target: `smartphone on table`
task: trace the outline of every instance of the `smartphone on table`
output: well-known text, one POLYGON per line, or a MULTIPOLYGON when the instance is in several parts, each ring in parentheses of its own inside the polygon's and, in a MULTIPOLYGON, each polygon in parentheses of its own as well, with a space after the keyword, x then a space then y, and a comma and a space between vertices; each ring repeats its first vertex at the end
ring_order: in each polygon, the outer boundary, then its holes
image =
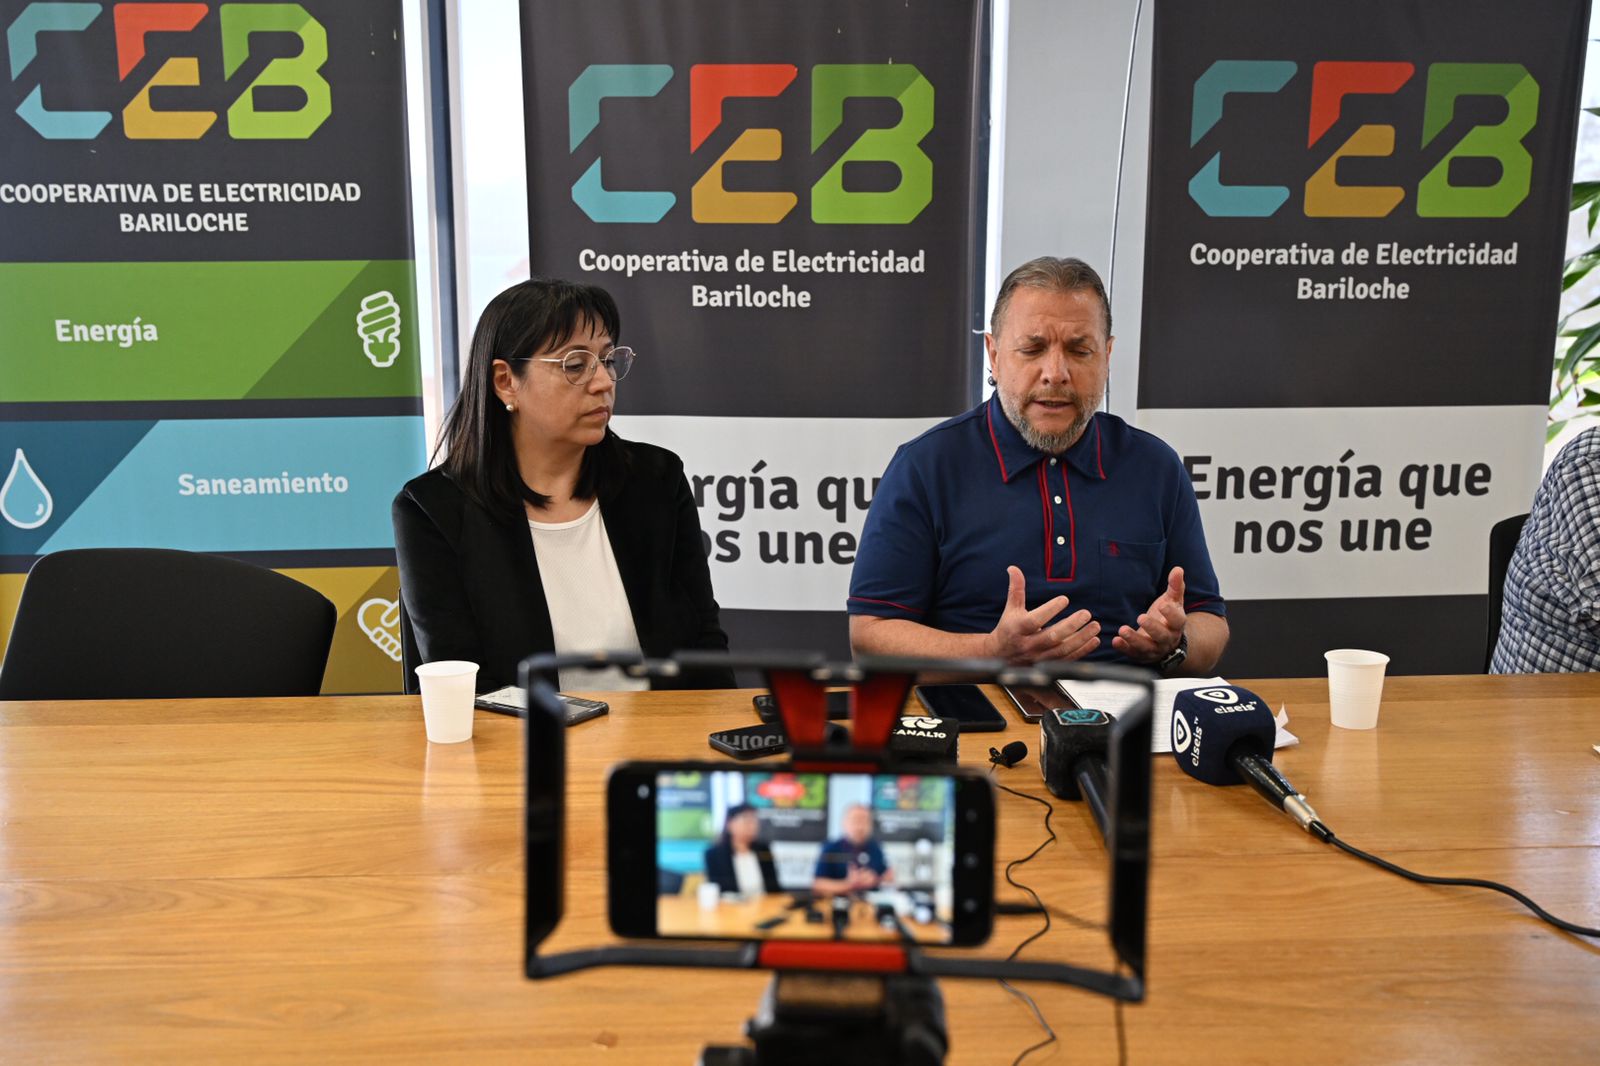
MULTIPOLYGON (((510 716, 527 718, 527 691, 519 686, 507 686, 478 696, 474 700, 475 707, 510 716)), ((557 693, 565 711, 565 723, 569 726, 609 713, 609 706, 606 702, 557 693)))
POLYGON ((916 685, 913 692, 932 717, 959 720, 961 733, 1005 730, 1007 726, 1006 720, 977 685, 969 684, 916 685))
POLYGON ((618 935, 632 938, 815 939, 824 934, 845 941, 967 946, 986 942, 993 923, 995 803, 991 784, 976 769, 904 774, 870 771, 799 773, 785 769, 730 768, 726 763, 632 762, 614 768, 608 781, 609 922, 618 935), (823 934, 807 914, 814 901, 831 914, 823 934))
MULTIPOLYGON (((827 691, 825 699, 826 714, 829 721, 847 720, 850 716, 850 699, 851 693, 847 690, 827 691)), ((769 693, 753 696, 753 704, 762 722, 767 723, 777 722, 781 717, 775 697, 769 693)))
POLYGON ((1038 723, 1046 714, 1058 709, 1072 709, 1078 706, 1072 698, 1056 687, 1012 686, 1001 686, 1008 698, 1025 720, 1031 723, 1038 723))

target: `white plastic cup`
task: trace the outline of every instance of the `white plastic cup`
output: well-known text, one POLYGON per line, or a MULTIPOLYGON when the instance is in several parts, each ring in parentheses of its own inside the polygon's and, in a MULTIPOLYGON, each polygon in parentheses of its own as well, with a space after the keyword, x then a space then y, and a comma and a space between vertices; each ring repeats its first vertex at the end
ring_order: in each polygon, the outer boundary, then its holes
POLYGON ((1371 730, 1377 725, 1386 666, 1390 660, 1388 656, 1374 651, 1354 649, 1335 649, 1325 653, 1328 671, 1331 722, 1336 727, 1355 730, 1371 730))
POLYGON ((479 666, 474 662, 445 660, 423 664, 414 669, 419 679, 427 739, 433 743, 460 743, 471 739, 473 730, 475 681, 479 666))
POLYGON ((719 883, 707 880, 701 883, 698 888, 698 903, 701 910, 706 911, 714 911, 718 908, 721 892, 719 883))

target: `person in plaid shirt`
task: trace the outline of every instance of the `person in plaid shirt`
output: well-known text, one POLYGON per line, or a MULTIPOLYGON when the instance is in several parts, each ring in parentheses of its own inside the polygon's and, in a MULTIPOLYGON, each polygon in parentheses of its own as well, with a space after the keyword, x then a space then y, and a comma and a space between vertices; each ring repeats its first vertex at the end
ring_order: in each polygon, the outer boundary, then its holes
POLYGON ((1600 429, 1587 430, 1564 446, 1542 481, 1508 567, 1504 590, 1502 624, 1491 664, 1491 673, 1583 672, 1600 670, 1600 429))

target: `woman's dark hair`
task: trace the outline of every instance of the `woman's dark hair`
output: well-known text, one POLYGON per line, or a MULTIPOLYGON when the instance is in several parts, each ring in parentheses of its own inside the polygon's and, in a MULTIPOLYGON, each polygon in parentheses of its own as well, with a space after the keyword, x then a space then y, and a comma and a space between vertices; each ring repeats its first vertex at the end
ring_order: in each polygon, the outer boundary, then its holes
POLYGON ((722 831, 719 837, 719 843, 731 847, 730 823, 736 818, 746 813, 755 814, 755 809, 752 805, 745 803, 740 803, 729 807, 724 818, 722 831))
MULTIPOLYGON (((536 276, 502 291, 487 305, 475 329, 461 391, 444 420, 434 457, 444 451, 443 469, 469 497, 489 511, 520 514, 525 499, 539 507, 547 506, 551 499, 525 485, 518 467, 510 429, 511 417, 494 390, 494 361, 501 358, 520 371, 530 358, 548 347, 559 346, 583 327, 599 327, 616 342, 620 337, 620 318, 614 299, 601 287, 536 276)), ((615 435, 608 427, 601 442, 585 449, 574 496, 580 499, 611 498, 621 486, 626 462, 615 435)))

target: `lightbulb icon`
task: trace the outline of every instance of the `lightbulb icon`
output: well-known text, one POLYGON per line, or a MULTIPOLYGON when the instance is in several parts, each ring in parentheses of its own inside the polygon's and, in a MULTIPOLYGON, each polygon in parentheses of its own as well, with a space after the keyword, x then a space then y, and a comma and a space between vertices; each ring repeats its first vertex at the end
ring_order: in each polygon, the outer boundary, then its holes
POLYGON ((402 662, 402 648, 400 638, 399 603, 379 597, 365 601, 358 610, 357 618, 358 626, 371 642, 395 662, 402 662))
POLYGON ((22 449, 17 447, 11 468, 0 488, 0 515, 12 525, 25 530, 38 528, 50 520, 53 513, 53 498, 28 461, 22 449))
POLYGON ((362 342, 364 353, 374 367, 382 368, 392 366, 401 351, 400 339, 401 325, 400 308, 392 293, 386 290, 381 290, 363 297, 356 319, 356 331, 362 342))

